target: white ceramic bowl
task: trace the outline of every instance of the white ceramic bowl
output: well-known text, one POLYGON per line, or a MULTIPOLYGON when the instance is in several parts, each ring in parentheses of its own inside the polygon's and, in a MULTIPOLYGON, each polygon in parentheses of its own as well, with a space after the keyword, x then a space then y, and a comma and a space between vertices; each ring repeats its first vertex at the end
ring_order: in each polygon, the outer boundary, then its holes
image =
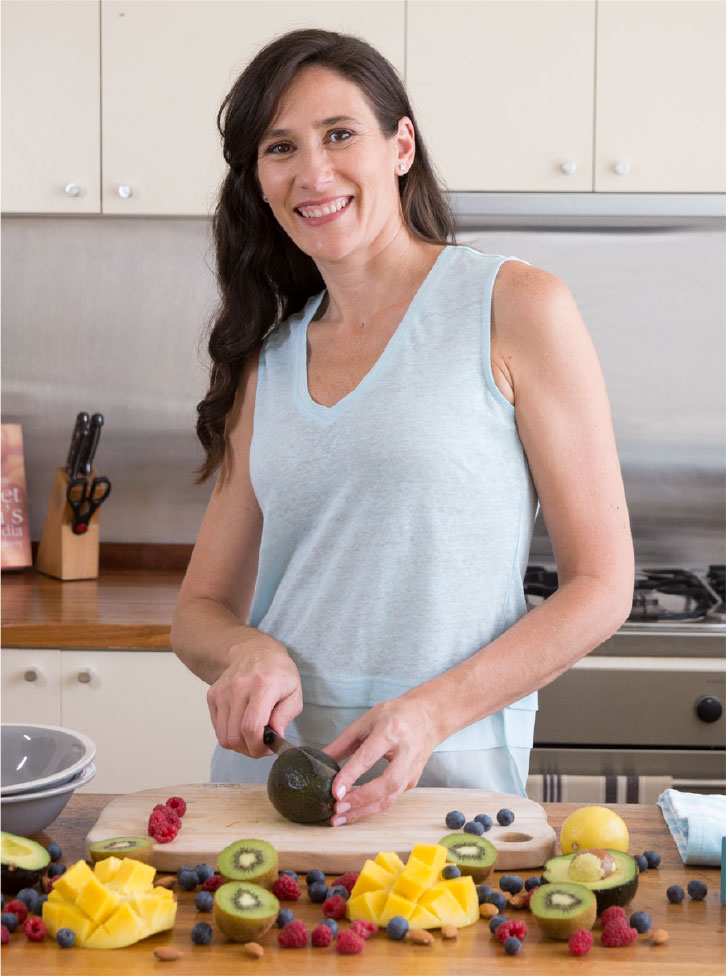
POLYGON ((1 818, 2 830, 24 837, 30 836, 44 829, 56 819, 64 808, 73 792, 91 781, 96 774, 95 764, 91 763, 69 781, 43 790, 9 796, 3 796, 1 800, 1 818))
POLYGON ((95 743, 83 733, 60 727, 26 724, 5 724, 1 725, 1 774, 0 795, 4 797, 42 790, 68 782, 92 762, 96 751, 95 743))

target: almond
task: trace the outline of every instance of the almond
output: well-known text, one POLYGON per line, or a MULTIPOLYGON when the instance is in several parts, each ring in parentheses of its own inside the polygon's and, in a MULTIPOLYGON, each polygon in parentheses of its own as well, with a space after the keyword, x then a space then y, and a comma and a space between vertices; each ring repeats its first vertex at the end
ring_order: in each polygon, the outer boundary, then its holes
POLYGON ((458 936, 458 930, 456 926, 450 924, 442 925, 441 931, 442 939, 456 939, 458 936))
POLYGON ((482 903, 479 907, 479 913, 482 918, 491 918, 499 914, 497 906, 491 903, 482 903))
POLYGON ((658 945, 666 943, 669 938, 669 933, 664 929, 658 929, 650 933, 650 940, 651 944, 658 945))
POLYGON ((420 929, 416 929, 408 931, 408 940, 415 944, 428 945, 433 943, 434 939, 432 934, 426 930, 420 929))
POLYGON ((509 904, 511 908, 518 909, 524 908, 526 904, 527 897, 526 893, 521 892, 512 897, 509 904))
POLYGON ((184 954, 182 951, 172 946, 162 946, 154 949, 154 955, 159 961, 166 962, 176 961, 181 958, 184 954))
POLYGON ((177 879, 176 875, 163 875, 154 879, 154 885, 163 887, 169 889, 173 887, 177 879))
POLYGON ((264 948, 257 943, 253 942, 250 942, 243 945, 243 952, 247 955, 253 958, 261 958, 264 954, 264 948))

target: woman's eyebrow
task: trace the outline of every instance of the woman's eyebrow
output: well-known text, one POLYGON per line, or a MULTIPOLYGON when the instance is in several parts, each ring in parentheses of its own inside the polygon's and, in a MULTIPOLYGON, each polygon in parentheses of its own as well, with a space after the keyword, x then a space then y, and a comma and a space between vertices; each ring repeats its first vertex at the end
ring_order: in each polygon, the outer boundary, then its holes
MULTIPOLYGON (((340 115, 327 118, 314 123, 316 128, 324 128, 343 123, 352 123, 358 125, 362 124, 358 120, 349 116, 340 115)), ((288 137, 291 133, 290 129, 277 128, 268 130, 264 135, 263 139, 288 137)))

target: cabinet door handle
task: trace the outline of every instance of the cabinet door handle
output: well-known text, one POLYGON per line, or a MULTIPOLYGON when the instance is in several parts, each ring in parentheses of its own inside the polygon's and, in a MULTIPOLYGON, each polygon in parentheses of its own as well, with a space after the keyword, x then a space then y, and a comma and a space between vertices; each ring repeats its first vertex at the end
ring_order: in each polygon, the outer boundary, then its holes
POLYGON ((93 670, 88 667, 81 669, 78 674, 78 681, 82 683, 90 683, 94 675, 93 670))
POLYGON ((77 197, 81 195, 81 189, 80 185, 74 182, 70 182, 65 186, 64 191, 67 195, 73 197, 77 197))
POLYGON ((132 186, 123 184, 118 186, 117 191, 118 195, 123 199, 129 199, 133 194, 132 186))
POLYGON ((33 682, 39 679, 42 675, 40 668, 36 666, 30 666, 24 673, 24 680, 28 682, 33 682))
POLYGON ((613 167, 616 174, 622 176, 628 175, 630 171, 630 163, 627 161, 618 161, 613 167))
POLYGON ((567 175, 572 175, 576 173, 577 167, 577 163, 570 161, 566 161, 561 164, 561 171, 567 175))

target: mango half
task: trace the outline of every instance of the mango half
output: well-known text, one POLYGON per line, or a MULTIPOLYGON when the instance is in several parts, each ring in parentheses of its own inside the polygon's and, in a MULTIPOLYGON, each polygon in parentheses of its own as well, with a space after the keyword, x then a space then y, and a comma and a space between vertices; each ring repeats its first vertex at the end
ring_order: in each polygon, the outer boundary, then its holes
POLYGON ((397 914, 407 919, 411 928, 436 928, 446 924, 462 927, 476 922, 480 918, 478 897, 473 879, 469 875, 447 880, 440 876, 447 859, 447 849, 440 845, 416 844, 405 865, 395 852, 380 852, 374 860, 366 860, 346 905, 346 915, 351 921, 360 918, 384 927, 397 914))
POLYGON ((150 935, 174 927, 177 904, 171 891, 162 887, 153 887, 154 867, 131 858, 121 859, 111 856, 96 863, 93 871, 84 860, 78 861, 59 877, 43 906, 42 917, 51 936, 55 936, 60 928, 69 928, 75 932, 77 946, 106 949, 126 947, 150 935))

